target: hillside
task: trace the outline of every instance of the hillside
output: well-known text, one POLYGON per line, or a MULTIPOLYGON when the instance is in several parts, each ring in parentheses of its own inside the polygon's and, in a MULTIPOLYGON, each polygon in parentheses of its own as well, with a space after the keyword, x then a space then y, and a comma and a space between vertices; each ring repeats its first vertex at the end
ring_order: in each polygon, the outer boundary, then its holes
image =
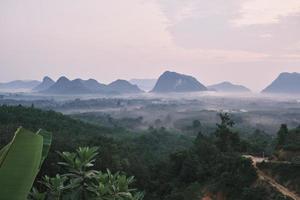
POLYGON ((25 89, 31 89, 35 87, 40 84, 40 82, 35 80, 17 80, 13 81, 5 83, 0 83, 0 89, 10 90, 25 89))
POLYGON ((61 151, 72 150, 78 146, 91 144, 91 141, 95 141, 104 148, 113 142, 106 136, 111 136, 114 134, 118 134, 120 131, 111 128, 107 128, 102 126, 85 123, 79 120, 73 119, 63 114, 52 111, 45 111, 31 107, 15 106, 4 106, 6 105, 0 107, 0 149, 11 140, 16 129, 21 126, 29 130, 36 131, 42 128, 53 133, 53 137, 52 146, 48 157, 41 171, 41 175, 45 173, 50 174, 56 174, 59 168, 52 164, 57 162, 58 158, 56 151, 61 151))
POLYGON ((233 84, 230 82, 223 82, 221 83, 220 83, 208 86, 206 87, 210 90, 213 90, 219 92, 238 93, 251 92, 251 90, 246 87, 242 85, 239 85, 233 84))
POLYGON ((279 197, 277 192, 270 192, 264 187, 254 186, 257 176, 250 160, 241 157, 241 150, 245 144, 233 130, 231 120, 228 114, 220 115, 221 123, 216 126, 215 132, 209 135, 198 134, 196 139, 177 133, 170 132, 164 128, 156 129, 150 127, 148 131, 136 133, 128 133, 125 126, 114 129, 82 122, 56 112, 39 110, 32 107, 13 106, 0 106, 0 131, 1 135, 0 142, 1 147, 8 142, 16 128, 20 126, 34 131, 40 128, 53 132, 53 142, 48 157, 44 163, 38 179, 44 174, 52 176, 63 171, 57 164, 59 158, 56 151, 72 151, 80 146, 99 146, 99 155, 94 169, 101 170, 109 169, 113 172, 120 171, 136 177, 135 186, 146 194, 144 200, 168 200, 172 199, 189 200, 198 199, 209 191, 213 193, 217 192, 231 200, 254 199, 249 197, 258 196, 265 200, 271 200, 270 195, 279 197))
POLYGON ((110 134, 113 131, 110 129, 85 123, 81 121, 73 119, 65 115, 52 111, 45 111, 31 107, 15 106, 4 106, 0 106, 0 129, 2 136, 4 135, 6 137, 1 137, 0 144, 4 142, 2 141, 7 141, 8 137, 11 137, 13 132, 20 126, 31 130, 36 131, 41 128, 45 129, 52 132, 56 138, 74 135, 79 135, 86 136, 110 134))
POLYGON ((92 93, 104 93, 108 92, 107 86, 104 84, 98 82, 97 80, 93 79, 83 80, 79 79, 85 87, 89 89, 92 93))
POLYGON ((55 84, 55 80, 54 82, 50 77, 46 76, 45 76, 40 84, 33 88, 32 90, 35 91, 39 92, 45 90, 49 88, 53 85, 55 84))
POLYGON ((296 94, 300 94, 300 73, 299 73, 293 72, 295 73, 282 73, 268 86, 261 92, 263 93, 281 93, 296 94))
POLYGON ((154 88, 153 88, 152 92, 160 93, 175 92, 188 92, 205 91, 208 89, 195 78, 194 77, 174 72, 166 71, 159 78, 154 88))
POLYGON ((134 85, 129 82, 125 80, 117 79, 119 80, 117 80, 113 82, 108 85, 107 86, 108 90, 110 90, 110 91, 122 94, 131 93, 139 93, 144 92, 136 85, 134 85))
POLYGON ((268 176, 289 190, 296 195, 300 196, 300 127, 294 128, 289 130, 285 124, 282 124, 277 134, 276 143, 276 147, 271 159, 262 162, 257 165, 260 170, 268 176))
POLYGON ((259 164, 258 165, 259 169, 261 170, 270 177, 274 178, 276 181, 285 187, 294 192, 300 196, 300 169, 299 165, 293 164, 284 163, 276 162, 278 163, 267 162, 263 162, 259 164))

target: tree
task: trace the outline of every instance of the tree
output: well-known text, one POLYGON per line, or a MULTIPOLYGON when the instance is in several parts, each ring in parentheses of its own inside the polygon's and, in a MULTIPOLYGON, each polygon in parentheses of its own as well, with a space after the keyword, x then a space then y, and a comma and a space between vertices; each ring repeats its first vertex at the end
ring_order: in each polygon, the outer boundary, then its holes
POLYGON ((281 126, 278 132, 277 133, 277 142, 276 149, 282 148, 283 146, 286 142, 287 137, 288 133, 288 129, 286 124, 281 124, 281 126))
POLYGON ((235 123, 234 122, 231 118, 229 114, 227 113, 219 113, 219 116, 221 120, 221 124, 217 124, 217 127, 220 128, 229 127, 233 127, 235 123))
POLYGON ((193 123, 193 129, 195 130, 199 130, 200 127, 201 129, 201 122, 198 120, 194 120, 193 123))
POLYGON ((240 139, 238 133, 233 132, 231 129, 233 127, 234 123, 234 122, 230 117, 228 113, 220 113, 219 116, 221 120, 221 124, 217 124, 217 128, 215 134, 217 139, 216 142, 217 147, 223 152, 235 151, 239 150, 240 146, 240 139))

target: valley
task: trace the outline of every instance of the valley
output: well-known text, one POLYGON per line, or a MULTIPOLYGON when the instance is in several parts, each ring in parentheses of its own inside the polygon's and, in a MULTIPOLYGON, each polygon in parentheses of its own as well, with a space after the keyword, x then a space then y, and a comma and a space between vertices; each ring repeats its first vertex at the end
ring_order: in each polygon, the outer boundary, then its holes
POLYGON ((0 200, 300 200, 300 0, 212 0, 208 1, 190 0, 132 0, 128 1, 112 0, 108 1, 58 0, 0 0, 0 200))
MULTIPOLYGON (((79 146, 99 147, 99 161, 95 162, 95 169, 103 171, 108 169, 115 173, 121 171, 127 175, 135 177, 136 181, 133 186, 144 193, 144 200, 170 200, 176 198, 180 200, 203 199, 212 199, 219 196, 227 200, 238 199, 252 200, 295 199, 292 193, 287 193, 286 186, 282 189, 280 184, 287 184, 286 180, 278 182, 269 175, 264 174, 266 169, 269 173, 279 173, 270 161, 266 167, 264 162, 258 163, 253 168, 251 159, 243 159, 242 155, 248 154, 259 157, 266 156, 274 160, 275 165, 277 159, 287 159, 278 147, 278 133, 284 123, 290 130, 290 139, 286 140, 286 147, 279 147, 294 152, 299 152, 300 103, 298 96, 268 94, 238 93, 224 93, 212 91, 201 91, 199 92, 139 93, 115 94, 70 94, 20 93, 3 93, 0 102, 0 131, 2 135, 0 142, 0 148, 13 137, 12 132, 19 126, 35 131, 41 128, 53 132, 53 146, 37 178, 39 180, 46 175, 53 176, 57 173, 64 173, 55 163, 60 162, 56 152, 72 151, 79 146)), ((292 166, 283 166, 299 170, 297 154, 291 153, 288 161, 292 166)), ((300 180, 289 177, 288 188, 296 188, 300 180)), ((38 181, 34 185, 40 187, 38 181)), ((69 195, 68 191, 62 194, 69 195)))
POLYGON ((192 121, 196 120, 200 120, 203 125, 205 130, 209 130, 217 121, 217 113, 222 112, 227 112, 233 114, 234 119, 238 124, 237 128, 249 133, 257 129, 264 131, 271 135, 275 133, 281 123, 285 123, 292 127, 296 127, 300 122, 300 103, 297 97, 281 96, 267 96, 251 94, 243 95, 222 94, 210 92, 200 92, 196 93, 185 93, 184 95, 176 93, 166 95, 162 94, 146 94, 128 95, 106 96, 88 95, 66 96, 59 96, 22 94, 14 96, 5 96, 0 100, 0 104, 32 106, 46 110, 53 110, 85 120, 92 117, 94 123, 103 123, 102 120, 106 121, 110 117, 118 121, 127 120, 129 124, 132 121, 131 127, 136 130, 144 130, 150 127, 158 127, 163 126, 170 129, 178 131, 188 131, 192 121))

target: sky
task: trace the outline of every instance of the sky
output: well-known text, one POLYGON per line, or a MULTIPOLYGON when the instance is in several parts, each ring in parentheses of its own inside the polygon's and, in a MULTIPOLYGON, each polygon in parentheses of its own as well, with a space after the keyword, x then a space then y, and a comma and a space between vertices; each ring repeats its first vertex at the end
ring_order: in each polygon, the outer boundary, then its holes
POLYGON ((56 79, 63 75, 72 79, 80 77, 84 79, 94 78, 103 83, 107 83, 117 79, 146 78, 156 78, 166 70, 192 75, 205 85, 226 81, 244 85, 255 91, 261 90, 273 80, 282 72, 300 72, 300 0, 168 0, 50 0, 0 0, 0 82, 18 79, 36 79, 40 80, 46 75, 56 79))

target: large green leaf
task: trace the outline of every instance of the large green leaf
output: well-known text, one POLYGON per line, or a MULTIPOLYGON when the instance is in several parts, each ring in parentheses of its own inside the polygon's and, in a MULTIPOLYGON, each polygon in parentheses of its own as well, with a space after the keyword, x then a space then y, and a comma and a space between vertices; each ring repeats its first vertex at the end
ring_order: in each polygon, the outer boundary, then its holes
POLYGON ((46 158, 49 152, 52 140, 52 133, 45 131, 41 129, 36 133, 39 135, 43 136, 43 143, 42 158, 40 164, 40 168, 42 164, 46 158))
POLYGON ((39 134, 35 134, 29 131, 22 128, 19 128, 16 132, 14 137, 11 143, 5 147, 0 152, 0 200, 25 200, 31 188, 40 166, 42 157, 43 141, 43 136, 39 134))

